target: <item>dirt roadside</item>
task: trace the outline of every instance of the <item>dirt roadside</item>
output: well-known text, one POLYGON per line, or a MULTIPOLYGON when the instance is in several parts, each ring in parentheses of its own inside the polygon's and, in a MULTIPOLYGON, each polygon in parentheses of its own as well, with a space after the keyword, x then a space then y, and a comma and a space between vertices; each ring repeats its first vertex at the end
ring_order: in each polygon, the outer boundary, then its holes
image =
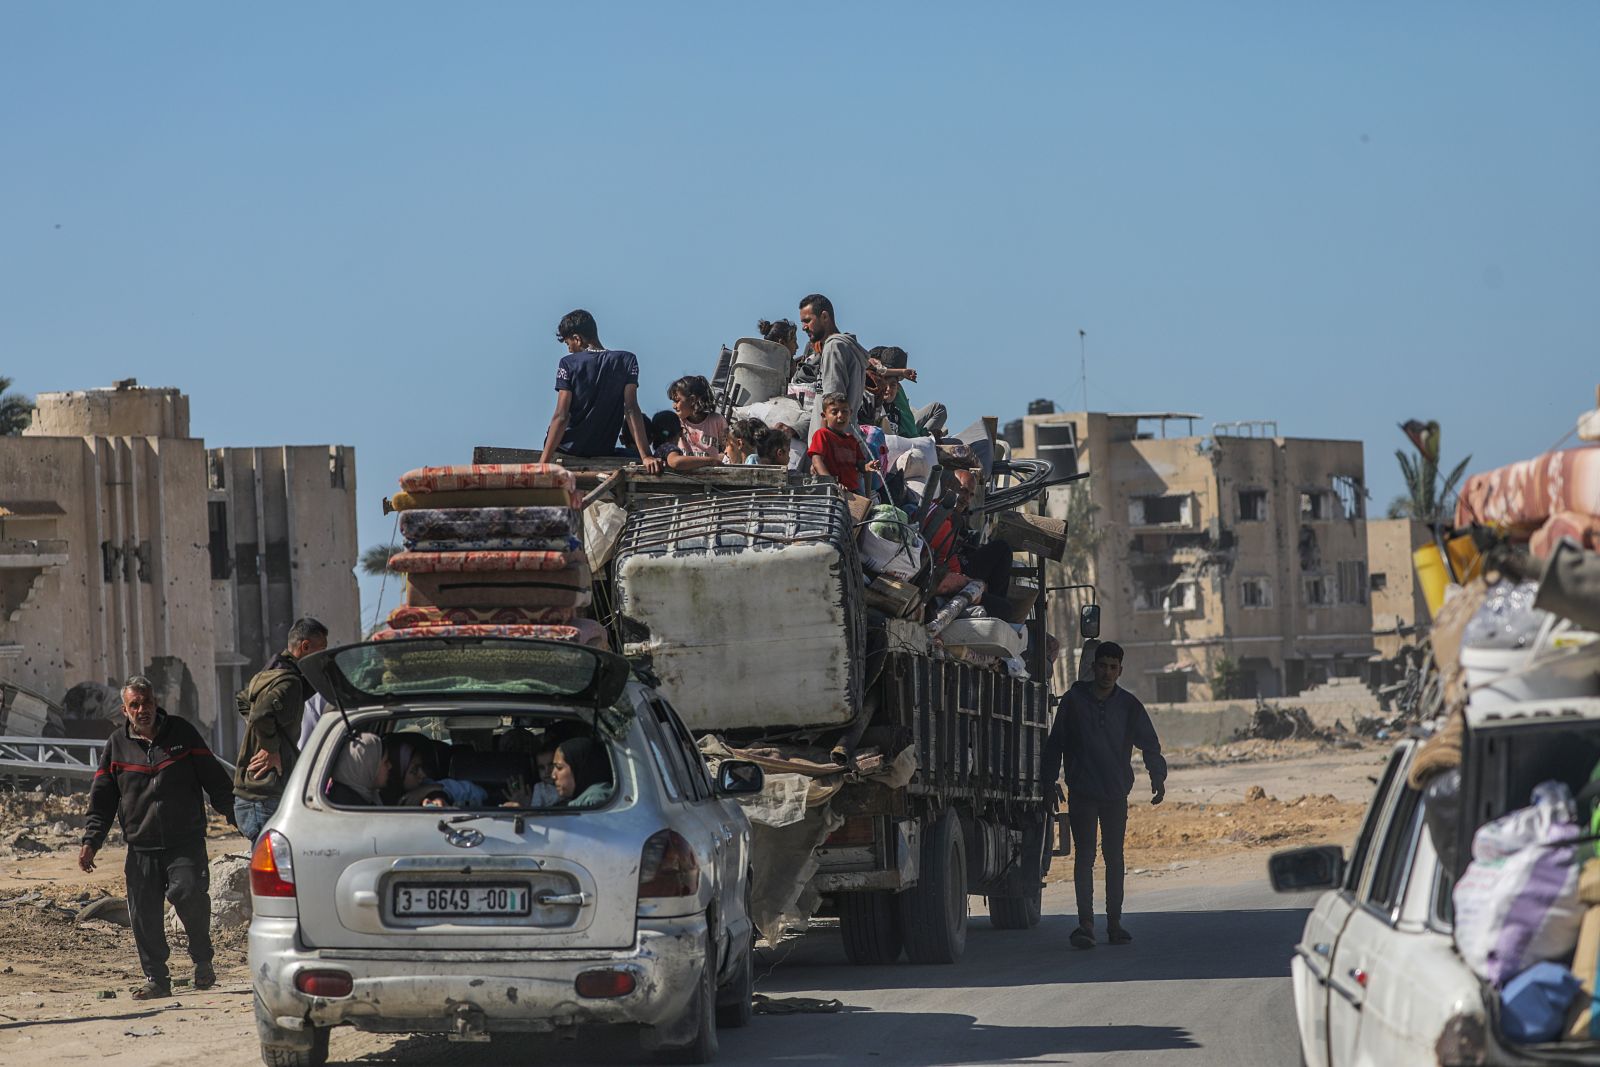
MULTIPOLYGON (((204 1063, 209 1067, 243 1067, 259 1063, 242 929, 216 934, 219 985, 203 993, 180 986, 171 1000, 140 1003, 128 994, 140 979, 130 931, 109 921, 74 921, 80 909, 97 898, 122 895, 124 850, 109 842, 91 875, 75 865, 83 799, 0 797, 0 971, 0 1063, 41 1066, 90 1062, 150 1066, 204 1063)), ((1157 808, 1142 803, 1144 779, 1135 791, 1127 847, 1130 888, 1233 882, 1264 875, 1265 858, 1273 849, 1322 842, 1349 844, 1389 748, 1385 743, 1357 747, 1299 741, 1251 742, 1171 752, 1168 800, 1157 808)), ((340 1030, 334 1038, 335 1059, 382 1060, 407 1040, 340 1030)), ((208 841, 211 855, 244 854, 244 839, 216 819, 208 841)), ((183 948, 173 946, 174 979, 186 980, 191 971, 183 948)), ((1070 880, 1071 860, 1056 859, 1050 881, 1070 880)))

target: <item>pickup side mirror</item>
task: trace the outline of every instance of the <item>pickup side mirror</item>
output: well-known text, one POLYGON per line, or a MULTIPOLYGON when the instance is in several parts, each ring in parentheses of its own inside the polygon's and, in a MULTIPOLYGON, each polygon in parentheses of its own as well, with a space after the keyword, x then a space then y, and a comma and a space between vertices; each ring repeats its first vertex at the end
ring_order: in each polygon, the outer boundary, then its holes
POLYGON ((1269 876, 1273 889, 1278 892, 1294 892, 1310 890, 1325 890, 1337 887, 1343 880, 1345 864, 1343 849, 1338 846, 1312 846, 1276 852, 1269 859, 1268 866, 1269 876))
POLYGON ((760 793, 764 786, 764 773, 759 765, 748 760, 726 759, 719 764, 717 775, 716 788, 718 795, 725 796, 751 795, 760 793))
POLYGON ((1081 638, 1086 640, 1098 638, 1100 634, 1101 607, 1096 603, 1083 605, 1080 609, 1079 622, 1079 631, 1081 638))

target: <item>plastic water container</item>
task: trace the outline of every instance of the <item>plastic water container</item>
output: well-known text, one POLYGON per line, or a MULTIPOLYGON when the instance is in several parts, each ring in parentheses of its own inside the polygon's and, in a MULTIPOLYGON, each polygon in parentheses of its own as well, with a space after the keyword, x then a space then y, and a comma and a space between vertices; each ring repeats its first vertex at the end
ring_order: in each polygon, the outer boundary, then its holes
MULTIPOLYGON (((1431 617, 1436 617, 1444 602, 1446 587, 1451 584, 1450 571, 1437 544, 1427 544, 1413 552, 1416 579, 1425 599, 1431 617)), ((1470 581, 1481 572, 1483 562, 1470 533, 1457 535, 1449 540, 1446 545, 1457 580, 1462 584, 1470 581)))
POLYGON ((741 338, 734 343, 730 393, 733 405, 739 406, 762 402, 783 395, 788 377, 790 358, 788 350, 777 342, 756 338, 741 338))
POLYGON ((1600 635, 1572 629, 1569 622, 1550 617, 1531 646, 1521 649, 1502 649, 1462 646, 1459 659, 1466 673, 1470 705, 1475 708, 1498 707, 1523 701, 1600 695, 1600 635))

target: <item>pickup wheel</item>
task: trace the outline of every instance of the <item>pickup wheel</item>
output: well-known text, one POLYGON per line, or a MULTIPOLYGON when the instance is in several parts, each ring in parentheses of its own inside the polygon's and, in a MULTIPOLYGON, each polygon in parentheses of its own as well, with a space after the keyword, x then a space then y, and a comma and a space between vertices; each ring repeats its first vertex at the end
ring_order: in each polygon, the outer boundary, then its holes
POLYGON ((886 891, 842 892, 835 897, 838 910, 846 955, 850 963, 858 965, 882 965, 895 963, 902 953, 903 943, 899 913, 894 894, 886 891))
POLYGON ((928 823, 923 836, 919 880, 915 886, 900 894, 902 927, 907 955, 911 962, 921 964, 946 964, 958 961, 964 950, 967 929, 968 903, 967 869, 964 839, 959 820, 954 810, 946 809, 928 823))
POLYGON ((992 926, 998 929, 1017 930, 1032 929, 1040 922, 1042 910, 1042 887, 1036 887, 1030 893, 1020 896, 989 896, 990 919, 992 926))

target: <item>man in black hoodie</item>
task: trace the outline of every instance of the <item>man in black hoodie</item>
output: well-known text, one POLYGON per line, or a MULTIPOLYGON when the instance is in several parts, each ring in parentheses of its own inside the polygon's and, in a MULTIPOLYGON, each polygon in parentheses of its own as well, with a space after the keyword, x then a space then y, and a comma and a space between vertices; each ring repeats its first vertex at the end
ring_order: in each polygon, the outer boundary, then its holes
POLYGON ((90 790, 88 815, 79 856, 80 869, 91 872, 115 815, 128 845, 125 868, 128 908, 145 984, 132 994, 135 1001, 170 996, 169 948, 164 927, 163 897, 171 901, 187 933, 196 989, 208 989, 216 983, 210 934, 209 870, 205 844, 206 824, 204 797, 231 823, 233 819, 232 781, 192 724, 158 708, 150 679, 137 675, 129 678, 121 692, 125 722, 109 736, 90 790))
POLYGON ((1075 948, 1093 948, 1093 869, 1098 837, 1105 868, 1108 939, 1111 944, 1127 944, 1133 939, 1121 923, 1124 888, 1124 849, 1129 795, 1135 781, 1130 759, 1134 746, 1140 748, 1151 782, 1153 806, 1164 801, 1167 768, 1154 727, 1144 706, 1134 695, 1116 685, 1122 669, 1123 649, 1113 642, 1104 642, 1096 650, 1093 681, 1077 681, 1063 697, 1042 753, 1042 779, 1052 791, 1064 762, 1069 821, 1074 851, 1075 888, 1079 923, 1069 938, 1075 948))

